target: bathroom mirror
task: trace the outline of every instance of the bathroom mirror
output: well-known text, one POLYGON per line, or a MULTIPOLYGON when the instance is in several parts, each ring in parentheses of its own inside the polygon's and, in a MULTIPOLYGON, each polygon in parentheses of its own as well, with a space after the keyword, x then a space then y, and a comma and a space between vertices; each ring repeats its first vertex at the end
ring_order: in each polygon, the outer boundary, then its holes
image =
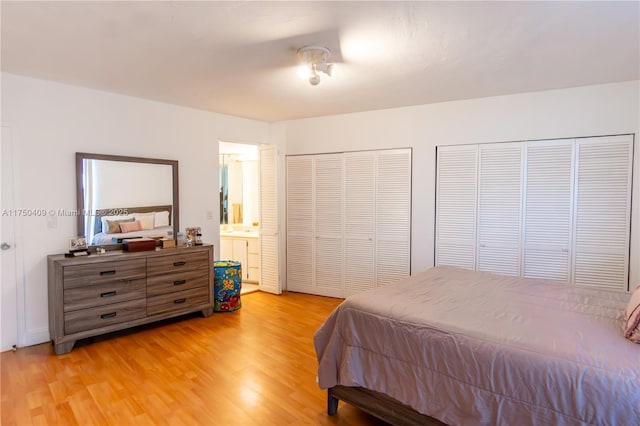
POLYGON ((231 143, 220 141, 219 163, 220 203, 220 225, 237 225, 250 226, 259 221, 259 180, 258 147, 254 145, 231 143))
POLYGON ((179 229, 179 206, 178 161, 148 158, 84 153, 76 153, 76 186, 78 215, 77 222, 78 235, 86 237, 87 244, 91 246, 108 246, 118 244, 123 234, 139 236, 157 236, 163 234, 176 236, 179 229), (129 221, 133 216, 136 222, 140 216, 144 225, 141 230, 122 233, 120 228, 115 232, 108 232, 105 227, 107 217, 111 217, 111 223, 120 220, 129 221), (154 217, 155 222, 148 223, 149 217, 154 217))

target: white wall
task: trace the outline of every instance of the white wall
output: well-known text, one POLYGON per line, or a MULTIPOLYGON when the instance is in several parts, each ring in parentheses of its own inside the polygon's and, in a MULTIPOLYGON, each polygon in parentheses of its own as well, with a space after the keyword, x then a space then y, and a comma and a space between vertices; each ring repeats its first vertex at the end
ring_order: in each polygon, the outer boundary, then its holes
MULTIPOLYGON (((86 152, 179 160, 180 198, 180 228, 202 226, 204 241, 219 244, 218 143, 219 139, 268 142, 269 127, 267 123, 213 113, 8 74, 2 74, 2 123, 12 128, 16 188, 15 208, 75 209, 75 152, 86 152), (207 211, 212 212, 212 219, 207 219, 207 211)), ((23 273, 25 323, 23 340, 18 342, 19 347, 49 341, 47 297, 47 255, 66 252, 69 238, 76 235, 76 217, 57 217, 57 228, 48 228, 46 217, 18 218, 18 244, 23 264, 19 266, 23 273)), ((9 348, 14 342, 3 342, 1 350, 9 348)))
MULTIPOLYGON (((279 147, 280 228, 284 227, 284 154, 296 154, 404 147, 413 148, 412 271, 418 271, 433 265, 435 194, 435 146, 440 145, 632 133, 640 132, 640 81, 470 100, 267 124, 260 122, 8 74, 2 74, 2 123, 11 127, 13 140, 16 195, 15 208, 75 209, 75 151, 171 159, 180 161, 180 228, 201 225, 205 241, 219 244, 218 140, 255 144, 268 142, 279 147), (214 219, 206 219, 208 210, 214 219)), ((47 217, 30 217, 17 219, 18 248, 24 292, 25 334, 19 347, 48 341, 46 255, 67 251, 67 239, 76 235, 76 217, 58 217, 56 229, 47 227, 47 217)), ((632 229, 631 279, 634 284, 640 281, 640 141, 636 141, 632 229)), ((284 270, 285 241, 281 241, 280 270, 284 270)), ((14 344, 3 341, 1 351, 14 344)))
MULTIPOLYGON (((640 81, 629 82, 443 103, 403 108, 290 121, 279 124, 285 128, 288 154, 299 154, 407 147, 413 147, 412 258, 412 271, 416 272, 434 265, 435 174, 435 145, 461 144, 633 133, 638 134, 640 130, 640 81)), ((633 285, 640 282, 640 140, 635 140, 635 153, 632 216, 631 264, 630 278, 633 285)))

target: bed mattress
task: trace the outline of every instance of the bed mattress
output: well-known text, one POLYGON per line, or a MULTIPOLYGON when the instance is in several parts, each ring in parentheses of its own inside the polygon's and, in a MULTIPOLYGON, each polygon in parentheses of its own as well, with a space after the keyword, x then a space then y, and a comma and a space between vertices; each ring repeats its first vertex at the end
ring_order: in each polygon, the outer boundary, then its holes
POLYGON ((434 267, 393 285, 348 297, 328 318, 314 336, 319 365, 318 380, 322 389, 337 385, 362 387, 386 394, 420 412, 452 425, 640 425, 640 346, 623 337, 623 312, 630 294, 576 287, 547 280, 511 277, 447 267, 434 267))

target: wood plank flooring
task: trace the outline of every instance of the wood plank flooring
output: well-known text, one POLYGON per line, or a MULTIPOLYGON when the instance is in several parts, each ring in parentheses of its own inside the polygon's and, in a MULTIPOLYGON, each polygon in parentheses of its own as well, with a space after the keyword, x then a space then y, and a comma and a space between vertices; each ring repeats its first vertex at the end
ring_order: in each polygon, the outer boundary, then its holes
POLYGON ((312 335, 341 300, 295 293, 277 296, 259 292, 242 296, 243 307, 234 313, 216 313, 210 317, 191 316, 142 327, 129 331, 77 342, 72 352, 57 357, 49 343, 1 353, 1 425, 332 425, 353 426, 386 424, 353 407, 341 403, 338 414, 330 417, 326 413, 326 391, 320 390, 315 381, 317 365, 312 335))

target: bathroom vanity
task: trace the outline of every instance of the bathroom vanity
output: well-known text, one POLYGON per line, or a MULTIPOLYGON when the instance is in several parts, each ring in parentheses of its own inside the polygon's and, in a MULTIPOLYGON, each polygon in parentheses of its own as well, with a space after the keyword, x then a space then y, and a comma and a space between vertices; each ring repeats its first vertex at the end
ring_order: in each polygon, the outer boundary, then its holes
POLYGON ((260 243, 258 231, 253 230, 249 231, 241 230, 236 231, 221 231, 221 236, 220 259, 225 260, 232 260, 239 261, 242 266, 242 277, 244 282, 258 283, 260 279, 260 243))

